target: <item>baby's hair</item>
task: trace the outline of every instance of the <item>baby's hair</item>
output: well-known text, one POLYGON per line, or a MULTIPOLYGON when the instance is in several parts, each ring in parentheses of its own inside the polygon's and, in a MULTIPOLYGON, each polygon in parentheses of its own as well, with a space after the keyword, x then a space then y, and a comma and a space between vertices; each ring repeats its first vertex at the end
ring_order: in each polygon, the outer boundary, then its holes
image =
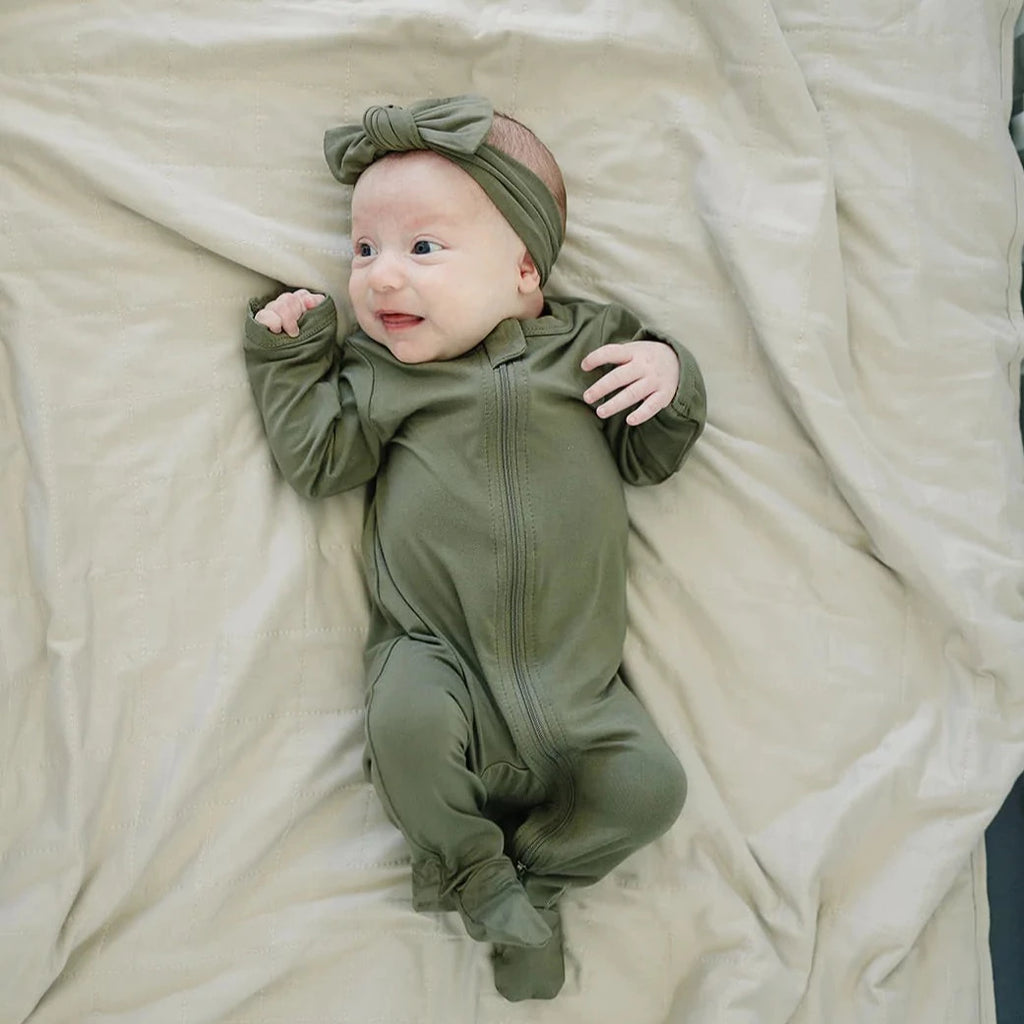
POLYGON ((562 173, 552 153, 529 128, 507 114, 495 112, 491 127, 485 141, 490 145, 523 164, 543 181, 554 197, 561 216, 563 233, 566 225, 566 191, 562 173))

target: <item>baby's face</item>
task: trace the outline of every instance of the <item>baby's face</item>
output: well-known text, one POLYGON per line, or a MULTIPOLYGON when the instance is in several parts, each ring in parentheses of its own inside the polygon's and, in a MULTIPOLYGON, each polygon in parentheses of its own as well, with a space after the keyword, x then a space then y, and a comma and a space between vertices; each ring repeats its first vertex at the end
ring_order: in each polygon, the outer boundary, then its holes
POLYGON ((541 304, 539 279, 522 242, 476 182, 453 163, 435 154, 419 151, 384 158, 370 166, 357 181, 352 198, 353 259, 348 293, 361 329, 406 364, 454 358, 474 348, 503 318, 537 316, 541 304))

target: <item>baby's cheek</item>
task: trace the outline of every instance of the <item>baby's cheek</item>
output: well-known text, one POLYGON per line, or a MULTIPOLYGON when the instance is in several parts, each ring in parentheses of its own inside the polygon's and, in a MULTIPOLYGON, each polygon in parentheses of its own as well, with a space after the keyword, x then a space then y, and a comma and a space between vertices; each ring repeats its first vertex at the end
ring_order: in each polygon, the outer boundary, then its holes
POLYGON ((366 331, 368 322, 372 319, 366 301, 366 290, 361 286, 360 277, 354 274, 349 278, 348 291, 349 301, 361 327, 366 331))
POLYGON ((361 274, 357 271, 353 270, 350 274, 348 282, 348 293, 351 304, 355 307, 359 306, 358 297, 363 290, 361 286, 361 274))

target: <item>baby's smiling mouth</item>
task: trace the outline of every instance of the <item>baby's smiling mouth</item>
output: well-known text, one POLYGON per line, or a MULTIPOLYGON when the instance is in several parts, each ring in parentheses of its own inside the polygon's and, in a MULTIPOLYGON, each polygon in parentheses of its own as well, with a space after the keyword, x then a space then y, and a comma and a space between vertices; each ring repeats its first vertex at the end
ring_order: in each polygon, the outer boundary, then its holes
POLYGON ((405 313, 392 311, 380 311, 376 315, 386 329, 390 330, 407 328, 415 326, 423 321, 423 317, 405 313))

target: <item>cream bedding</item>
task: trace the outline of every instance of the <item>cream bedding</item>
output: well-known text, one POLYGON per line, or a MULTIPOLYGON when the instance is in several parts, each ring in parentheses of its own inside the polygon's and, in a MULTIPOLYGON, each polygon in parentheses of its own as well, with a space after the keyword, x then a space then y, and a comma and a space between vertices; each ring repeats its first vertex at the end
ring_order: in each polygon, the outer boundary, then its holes
POLYGON ((1022 179, 1007 130, 1015 1, 752 0, 321 2, 42 0, 0 10, 0 1024, 307 1024, 455 1024, 513 1022, 987 1024, 993 1020, 981 835, 1024 762, 1024 463, 1016 434, 1022 179), (477 90, 537 129, 565 168, 571 228, 549 291, 622 301, 687 341, 708 378, 710 425, 682 475, 658 489, 630 492, 633 534, 627 671, 690 774, 690 800, 676 828, 600 884, 565 899, 568 983, 554 1003, 507 1004, 493 991, 486 948, 468 940, 454 915, 417 916, 409 906, 408 853, 362 776, 360 648, 366 613, 358 566, 361 494, 305 504, 274 471, 249 392, 239 346, 244 301, 281 281, 345 294, 346 198, 319 154, 324 128, 356 118, 367 104, 477 90))

